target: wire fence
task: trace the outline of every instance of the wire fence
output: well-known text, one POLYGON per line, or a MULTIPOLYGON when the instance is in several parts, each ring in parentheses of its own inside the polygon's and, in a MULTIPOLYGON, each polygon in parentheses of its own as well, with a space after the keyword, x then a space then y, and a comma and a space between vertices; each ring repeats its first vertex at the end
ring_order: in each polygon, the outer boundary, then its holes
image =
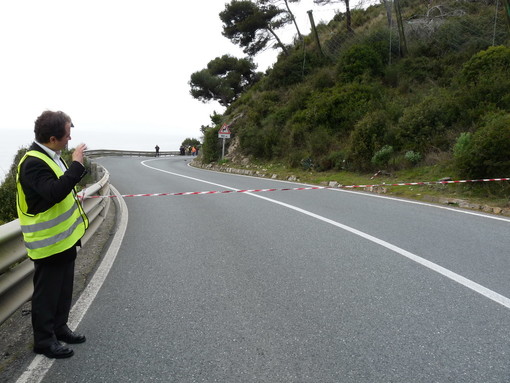
MULTIPOLYGON (((393 55, 398 55, 404 45, 411 50, 427 45, 436 47, 436 51, 445 54, 469 48, 480 50, 492 46, 508 44, 510 37, 510 29, 507 18, 504 0, 490 0, 481 2, 448 0, 442 3, 431 1, 424 2, 422 8, 412 7, 404 3, 400 5, 402 18, 402 30, 403 34, 399 34, 397 16, 393 1, 385 2, 386 8, 385 23, 387 27, 385 37, 388 43, 390 63, 393 55)), ((340 51, 347 45, 356 41, 356 37, 344 30, 338 30, 331 25, 321 24, 319 28, 320 43, 324 54, 334 60, 338 58, 340 51)), ((356 21, 356 10, 365 9, 374 2, 361 1, 351 11, 354 28, 356 21)), ((345 18, 345 13, 339 13, 336 18, 340 20, 345 18)))

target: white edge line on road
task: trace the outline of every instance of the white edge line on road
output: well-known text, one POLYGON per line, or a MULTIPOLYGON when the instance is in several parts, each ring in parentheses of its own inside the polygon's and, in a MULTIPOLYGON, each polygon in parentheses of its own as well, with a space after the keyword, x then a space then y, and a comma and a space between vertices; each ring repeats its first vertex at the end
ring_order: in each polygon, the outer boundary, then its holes
MULTIPOLYGON (((119 217, 117 228, 113 238, 103 259, 87 286, 81 294, 71 310, 69 318, 69 324, 71 328, 75 329, 83 318, 88 309, 95 298, 108 274, 114 262, 126 231, 128 220, 128 211, 126 203, 117 190, 110 184, 111 191, 117 196, 117 200, 119 211, 119 217)), ((47 358, 42 355, 36 355, 26 371, 17 379, 16 383, 39 383, 44 377, 53 364, 55 360, 47 358)))
MULTIPOLYGON (((242 193, 268 201, 296 211, 337 227, 384 247, 405 257, 460 284, 505 307, 510 309, 510 299, 487 288, 456 273, 390 243, 348 226, 292 205, 275 200, 259 195, 251 193, 242 193)), ((155 168, 145 164, 145 160, 142 165, 155 170, 169 174, 190 179, 197 181, 232 190, 241 190, 219 184, 180 174, 155 168)))
POLYGON ((488 298, 510 309, 510 299, 491 290, 481 285, 443 267, 412 253, 392 244, 368 234, 348 226, 294 206, 262 196, 253 194, 254 197, 261 198, 288 208, 330 224, 377 244, 397 253, 450 279, 488 298))
POLYGON ((424 202, 416 201, 393 197, 366 193, 353 191, 349 190, 339 189, 325 189, 330 191, 337 192, 353 193, 373 198, 387 199, 404 203, 419 205, 440 209, 452 211, 458 213, 472 215, 480 217, 489 219, 498 220, 510 223, 510 219, 493 215, 480 213, 462 209, 443 206, 424 202))
MULTIPOLYGON (((392 200, 398 202, 418 205, 451 211, 458 213, 472 215, 484 218, 503 221, 510 223, 510 218, 502 217, 485 213, 481 213, 454 207, 443 206, 436 204, 388 196, 384 196, 376 194, 353 190, 349 190, 342 188, 327 188, 326 191, 349 193, 370 198, 379 198, 392 200)), ((303 185, 311 187, 318 186, 315 185, 297 182, 291 182, 291 181, 266 178, 241 174, 229 173, 214 170, 210 170, 199 168, 195 168, 189 164, 187 165, 195 169, 210 172, 220 173, 231 176, 246 177, 258 179, 262 179, 266 181, 294 184, 295 185, 303 185)), ((160 170, 160 169, 149 167, 156 170, 160 170)), ((145 161, 155 161, 153 159, 145 161)), ((150 167, 149 166, 144 164, 144 166, 150 167)))

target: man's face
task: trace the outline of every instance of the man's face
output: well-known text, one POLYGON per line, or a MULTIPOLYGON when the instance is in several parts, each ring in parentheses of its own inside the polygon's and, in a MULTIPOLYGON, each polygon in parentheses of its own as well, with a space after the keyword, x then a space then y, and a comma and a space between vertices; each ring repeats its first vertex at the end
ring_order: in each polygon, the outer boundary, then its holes
POLYGON ((71 139, 70 130, 71 132, 71 124, 69 121, 65 126, 65 132, 64 136, 60 139, 55 138, 57 137, 52 136, 50 139, 51 146, 50 148, 55 151, 60 151, 66 148, 68 144, 68 143, 71 139))

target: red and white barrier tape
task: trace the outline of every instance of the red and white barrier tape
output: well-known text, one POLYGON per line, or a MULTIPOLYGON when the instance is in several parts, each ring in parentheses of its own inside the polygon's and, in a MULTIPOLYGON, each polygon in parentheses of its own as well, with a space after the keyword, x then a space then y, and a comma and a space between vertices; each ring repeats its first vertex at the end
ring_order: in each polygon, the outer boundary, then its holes
MULTIPOLYGON (((384 183, 383 184, 361 185, 340 185, 336 187, 325 186, 307 187, 271 189, 262 189, 240 190, 209 191, 195 192, 162 193, 134 194, 121 195, 121 197, 127 198, 128 197, 148 197, 171 196, 197 195, 212 194, 243 193, 256 193, 260 192, 283 191, 315 190, 324 189, 360 188, 375 187, 400 186, 428 185, 441 184, 466 183, 501 181, 510 181, 510 178, 494 178, 490 179, 464 180, 440 181, 417 182, 388 184, 384 183)), ((91 196, 85 198, 115 198, 115 195, 108 195, 106 196, 91 196)), ((83 198, 82 194, 79 198, 83 198)))

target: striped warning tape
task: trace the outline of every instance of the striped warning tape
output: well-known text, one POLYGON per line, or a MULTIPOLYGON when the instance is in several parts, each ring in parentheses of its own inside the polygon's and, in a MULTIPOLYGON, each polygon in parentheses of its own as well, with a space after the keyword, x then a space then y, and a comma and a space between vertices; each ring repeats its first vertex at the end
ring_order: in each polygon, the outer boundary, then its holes
MULTIPOLYGON (((441 184, 466 183, 484 182, 503 181, 510 181, 510 178, 492 178, 490 179, 464 180, 436 181, 418 182, 412 182, 388 184, 384 183, 380 184, 364 185, 339 185, 335 187, 329 186, 304 187, 290 188, 251 189, 249 190, 233 190, 213 191, 191 192, 163 193, 128 194, 122 195, 120 196, 125 198, 134 197, 148 197, 171 196, 197 195, 214 194, 241 193, 256 193, 261 192, 284 191, 316 190, 325 189, 340 189, 377 187, 400 186, 428 185, 441 184)), ((115 195, 108 195, 104 196, 89 196, 85 198, 115 198, 115 195)), ((80 198, 83 198, 84 191, 80 194, 80 198)))
POLYGON ((460 180, 438 181, 416 182, 409 183, 405 183, 385 184, 387 183, 372 185, 359 185, 341 186, 339 187, 346 188, 370 187, 379 186, 400 186, 425 185, 442 184, 465 183, 485 182, 498 181, 509 181, 510 178, 490 178, 492 179, 487 179, 465 180, 460 180))

